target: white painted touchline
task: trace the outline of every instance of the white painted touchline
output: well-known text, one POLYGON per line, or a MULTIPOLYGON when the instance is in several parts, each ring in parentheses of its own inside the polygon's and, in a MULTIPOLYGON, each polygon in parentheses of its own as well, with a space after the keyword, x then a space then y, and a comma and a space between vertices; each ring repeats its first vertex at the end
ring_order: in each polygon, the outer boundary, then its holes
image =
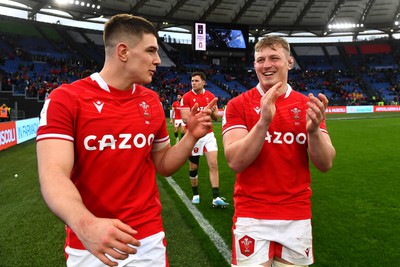
POLYGON ((229 265, 231 261, 231 251, 222 238, 219 234, 212 226, 203 216, 199 211, 191 202, 186 195, 179 186, 173 179, 172 177, 164 177, 170 185, 175 191, 196 220, 204 231, 209 237, 216 247, 220 252, 229 265))

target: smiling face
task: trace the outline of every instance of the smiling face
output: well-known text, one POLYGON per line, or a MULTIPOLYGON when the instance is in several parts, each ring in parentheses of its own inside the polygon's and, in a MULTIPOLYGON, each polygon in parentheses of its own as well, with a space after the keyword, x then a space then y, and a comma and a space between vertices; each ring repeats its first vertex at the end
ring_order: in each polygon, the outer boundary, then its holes
POLYGON ((277 43, 272 44, 267 44, 260 47, 256 49, 255 56, 254 67, 260 84, 262 88, 265 92, 269 90, 272 86, 281 81, 285 90, 281 92, 286 91, 286 86, 288 78, 288 71, 293 67, 294 59, 290 56, 290 52, 284 48, 281 44, 277 43))

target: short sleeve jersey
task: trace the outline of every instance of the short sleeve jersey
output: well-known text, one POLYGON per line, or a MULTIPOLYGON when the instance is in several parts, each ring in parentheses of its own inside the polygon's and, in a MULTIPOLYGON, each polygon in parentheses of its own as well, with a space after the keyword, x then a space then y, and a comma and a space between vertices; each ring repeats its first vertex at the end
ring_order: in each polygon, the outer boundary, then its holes
MULTIPOLYGON (((198 103, 199 107, 198 108, 198 112, 199 112, 203 109, 215 98, 214 94, 207 90, 203 90, 203 93, 197 94, 192 90, 184 94, 181 100, 181 108, 182 110, 187 109, 192 109, 195 104, 198 103)), ((214 131, 211 128, 210 132, 214 131)))
POLYGON ((172 105, 173 109, 173 118, 177 120, 181 120, 182 119, 180 109, 181 111, 181 105, 180 101, 174 101, 172 105))
MULTIPOLYGON (((265 141, 260 153, 253 163, 240 173, 236 175, 236 182, 234 188, 235 216, 240 217, 248 217, 260 219, 283 220, 297 220, 311 218, 311 205, 310 200, 312 192, 310 186, 311 181, 307 148, 306 114, 308 98, 300 93, 294 91, 289 85, 286 94, 280 96, 276 102, 276 113, 265 135, 265 141)), ((228 104, 223 119, 223 135, 234 129, 245 129, 250 131, 258 121, 260 117, 260 102, 263 92, 259 85, 233 99, 228 104)), ((325 121, 320 124, 320 130, 327 133, 325 121)))
MULTIPOLYGON (((163 229, 161 218, 161 207, 158 190, 156 184, 156 171, 150 156, 150 151, 160 149, 169 143, 169 136, 167 131, 164 112, 156 93, 142 86, 134 85, 132 90, 126 91, 121 91, 107 85, 97 72, 89 77, 70 84, 62 85, 51 93, 43 107, 36 140, 39 142, 46 139, 59 139, 73 142, 75 153, 74 165, 70 178, 78 189, 85 205, 95 216, 106 218, 116 218, 129 225, 139 233, 134 237, 139 239, 157 233, 163 229)), ((83 249, 83 245, 68 226, 66 245, 74 248, 83 249)))

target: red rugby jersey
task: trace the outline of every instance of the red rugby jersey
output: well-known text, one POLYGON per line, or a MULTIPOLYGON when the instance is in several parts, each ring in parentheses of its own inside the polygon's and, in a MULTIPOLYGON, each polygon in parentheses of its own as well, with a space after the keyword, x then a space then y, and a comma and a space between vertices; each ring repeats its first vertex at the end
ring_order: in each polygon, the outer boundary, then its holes
POLYGON ((173 117, 174 119, 181 120, 182 118, 180 110, 181 110, 181 106, 180 101, 174 101, 172 105, 173 109, 174 107, 173 117))
MULTIPOLYGON (((74 142, 75 152, 75 161, 70 178, 78 189, 85 205, 95 216, 107 218, 116 218, 129 225, 139 233, 134 237, 139 239, 157 233, 163 229, 161 218, 161 207, 158 190, 156 184, 156 172, 149 153, 157 146, 162 146, 169 142, 169 136, 167 131, 164 112, 156 93, 142 86, 134 85, 132 90, 126 91, 121 91, 107 85, 97 72, 89 77, 70 84, 62 85, 51 93, 44 105, 36 138, 37 142, 46 139, 53 138, 66 140, 74 142)), ((83 248, 81 243, 73 232, 67 227, 67 245, 76 248, 83 248)))
MULTIPOLYGON (((209 103, 215 98, 215 95, 209 91, 204 89, 202 94, 197 94, 192 90, 191 90, 184 94, 181 100, 181 109, 191 110, 193 106, 194 106, 197 102, 199 106, 198 108, 198 112, 199 112, 205 108, 206 108, 209 103)), ((210 132, 213 132, 213 129, 211 129, 210 132)))
MULTIPOLYGON (((262 219, 297 220, 311 218, 311 204, 310 200, 312 192, 310 186, 311 181, 307 148, 306 114, 308 98, 300 93, 294 91, 289 85, 286 94, 280 96, 276 102, 276 114, 267 131, 263 147, 256 160, 241 173, 237 174, 234 189, 235 216, 262 219)), ((223 134, 233 129, 242 128, 250 131, 260 118, 260 101, 263 94, 262 89, 258 86, 233 99, 228 103, 223 120, 223 134)), ((325 120, 320 125, 321 130, 326 132, 325 120)))

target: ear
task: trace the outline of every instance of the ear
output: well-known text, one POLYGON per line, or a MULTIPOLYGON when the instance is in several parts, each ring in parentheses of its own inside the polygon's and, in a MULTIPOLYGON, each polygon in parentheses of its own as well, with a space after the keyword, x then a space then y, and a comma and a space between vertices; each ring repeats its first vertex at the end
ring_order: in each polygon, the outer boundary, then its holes
POLYGON ((124 43, 121 43, 117 44, 117 49, 116 47, 117 53, 117 55, 120 60, 124 62, 126 62, 128 59, 128 46, 124 43))
POLYGON ((288 62, 288 68, 289 70, 293 68, 294 64, 294 58, 293 57, 289 57, 288 62))

